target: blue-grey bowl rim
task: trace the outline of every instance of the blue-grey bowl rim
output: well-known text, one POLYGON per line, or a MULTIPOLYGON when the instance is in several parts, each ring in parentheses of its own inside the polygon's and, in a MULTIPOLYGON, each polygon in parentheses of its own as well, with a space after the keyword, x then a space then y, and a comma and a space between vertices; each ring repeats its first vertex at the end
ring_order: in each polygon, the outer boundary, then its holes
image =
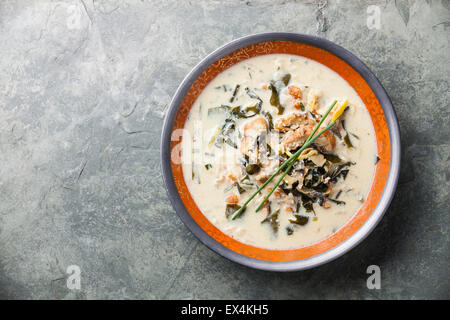
POLYGON ((175 210, 182 221, 200 241, 212 250, 222 256, 235 262, 252 268, 269 271, 278 271, 282 272, 303 270, 315 267, 331 261, 339 257, 357 245, 369 235, 379 222, 388 208, 394 195, 397 184, 400 168, 401 147, 400 140, 400 131, 396 115, 389 97, 382 85, 369 68, 352 53, 340 46, 328 40, 319 37, 297 33, 279 32, 271 32, 249 35, 236 39, 215 50, 194 67, 190 73, 186 76, 176 91, 168 108, 164 121, 161 140, 161 164, 165 186, 170 200, 175 210), (380 200, 367 221, 350 237, 335 247, 323 253, 307 259, 291 261, 267 261, 248 257, 235 252, 227 248, 208 235, 193 219, 182 202, 175 184, 170 161, 170 142, 173 125, 179 107, 184 97, 192 84, 212 63, 238 49, 257 43, 270 41, 291 41, 315 46, 328 51, 345 61, 359 73, 369 85, 379 101, 383 109, 389 130, 391 145, 391 160, 388 178, 380 200))

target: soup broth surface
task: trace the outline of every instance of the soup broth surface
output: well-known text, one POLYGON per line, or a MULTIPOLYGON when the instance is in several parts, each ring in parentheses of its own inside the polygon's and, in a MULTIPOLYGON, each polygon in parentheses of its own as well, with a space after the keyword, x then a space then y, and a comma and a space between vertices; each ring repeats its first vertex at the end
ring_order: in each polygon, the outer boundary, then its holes
POLYGON ((283 54, 270 54, 247 59, 222 72, 207 85, 195 102, 186 121, 181 147, 183 175, 190 192, 196 204, 209 221, 226 234, 244 243, 268 249, 293 249, 314 243, 336 232, 358 211, 370 189, 377 160, 375 135, 370 116, 364 104, 353 88, 336 73, 324 65, 303 57, 283 54), (284 189, 277 188, 263 209, 257 212, 255 210, 280 176, 275 177, 264 190, 251 201, 244 212, 233 221, 229 213, 243 204, 270 175, 301 145, 304 138, 296 135, 308 133, 306 124, 316 123, 336 99, 336 108, 347 101, 348 106, 338 122, 323 138, 322 144, 313 145, 307 157, 297 163, 292 177, 283 182, 284 189), (293 118, 304 121, 298 125, 288 123, 293 118), (286 121, 287 127, 280 127, 286 121))

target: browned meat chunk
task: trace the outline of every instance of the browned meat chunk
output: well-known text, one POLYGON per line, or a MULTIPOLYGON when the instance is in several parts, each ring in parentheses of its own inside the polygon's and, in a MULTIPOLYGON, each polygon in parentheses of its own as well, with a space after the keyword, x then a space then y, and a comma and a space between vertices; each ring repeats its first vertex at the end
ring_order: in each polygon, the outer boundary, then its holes
POLYGON ((299 110, 302 108, 301 105, 301 101, 299 100, 295 100, 294 103, 294 107, 299 110))
POLYGON ((292 130, 302 127, 302 126, 313 125, 315 124, 314 120, 308 119, 307 115, 306 115, 299 113, 291 113, 291 114, 281 117, 276 120, 274 125, 275 129, 282 132, 286 132, 292 130))
MULTIPOLYGON (((287 150, 293 150, 298 148, 303 145, 306 140, 313 130, 315 126, 311 125, 306 125, 308 126, 303 126, 293 131, 288 132, 284 137, 283 142, 283 147, 287 150)), ((326 152, 331 152, 334 150, 336 142, 334 135, 327 131, 320 136, 320 137, 316 139, 314 143, 317 147, 326 152)))
POLYGON ((225 203, 230 204, 237 204, 239 202, 239 198, 237 194, 233 193, 229 195, 228 195, 226 199, 225 198, 225 203))
POLYGON ((267 121, 262 117, 258 117, 254 119, 245 123, 244 126, 243 131, 244 129, 244 134, 248 134, 252 132, 251 131, 259 132, 266 131, 267 129, 267 121))
POLYGON ((288 87, 288 91, 291 96, 295 99, 300 99, 302 94, 301 89, 299 87, 292 85, 288 87))

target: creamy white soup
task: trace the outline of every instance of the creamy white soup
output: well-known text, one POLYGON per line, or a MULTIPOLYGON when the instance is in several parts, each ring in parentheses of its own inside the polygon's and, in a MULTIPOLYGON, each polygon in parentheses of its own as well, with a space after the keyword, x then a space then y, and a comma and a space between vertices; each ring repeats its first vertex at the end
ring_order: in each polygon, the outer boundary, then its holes
POLYGON ((270 249, 285 249, 298 248, 318 241, 337 231, 358 211, 370 189, 377 160, 375 133, 368 111, 360 98, 351 86, 335 72, 323 65, 307 58, 291 55, 275 54, 256 57, 245 60, 224 71, 211 81, 195 101, 185 125, 182 142, 182 163, 184 178, 194 201, 209 221, 230 237, 247 244, 270 249), (333 126, 322 134, 308 147, 302 151, 296 161, 288 160, 305 144, 312 131, 334 101, 335 105, 316 133, 317 134, 330 123, 333 115, 340 107, 345 110, 333 126), (236 217, 236 213, 256 191, 286 162, 285 167, 257 194, 236 217), (272 189, 291 164, 290 169, 275 190, 272 189), (263 201, 271 191, 270 197, 263 201))

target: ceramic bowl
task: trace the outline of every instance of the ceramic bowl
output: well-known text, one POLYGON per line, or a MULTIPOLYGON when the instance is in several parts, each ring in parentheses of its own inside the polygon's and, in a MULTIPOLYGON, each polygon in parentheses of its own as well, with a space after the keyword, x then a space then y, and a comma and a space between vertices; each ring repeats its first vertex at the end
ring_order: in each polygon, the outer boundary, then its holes
POLYGON ((161 161, 164 180, 168 195, 178 216, 200 241, 217 253, 233 261, 253 268, 274 271, 292 271, 310 268, 323 264, 339 257, 357 245, 375 228, 387 209, 393 197, 396 187, 399 173, 401 152, 399 128, 395 113, 387 93, 372 72, 354 55, 345 49, 327 40, 314 36, 292 33, 280 33, 276 32, 251 35, 233 41, 214 51, 200 62, 183 80, 175 94, 168 109, 164 123, 161 144, 161 161), (379 159, 371 189, 359 211, 343 226, 336 232, 316 243, 296 249, 288 250, 275 250, 261 248, 239 242, 220 231, 203 215, 190 194, 183 177, 182 165, 171 162, 171 151, 180 141, 179 135, 173 135, 174 131, 183 127, 191 107, 198 96, 209 82, 222 71, 243 60, 256 56, 276 53, 293 54, 312 59, 334 70, 352 86, 365 104, 370 114, 375 129, 379 159))

